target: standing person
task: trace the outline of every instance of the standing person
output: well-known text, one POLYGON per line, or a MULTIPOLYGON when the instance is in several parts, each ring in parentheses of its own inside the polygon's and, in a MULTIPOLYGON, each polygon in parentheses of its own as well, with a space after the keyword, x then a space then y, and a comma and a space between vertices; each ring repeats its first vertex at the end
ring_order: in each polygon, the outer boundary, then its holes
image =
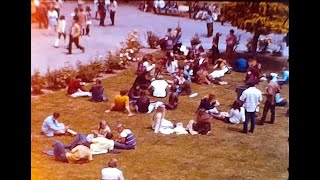
POLYGON ((59 18, 60 16, 60 12, 63 2, 62 0, 56 0, 56 2, 54 4, 54 8, 56 11, 58 15, 59 18))
POLYGON ((87 24, 87 15, 85 11, 84 12, 84 8, 81 7, 79 10, 79 13, 77 14, 79 19, 78 23, 81 28, 81 34, 80 36, 84 35, 85 33, 86 28, 87 24))
POLYGON ((99 25, 101 26, 105 26, 104 23, 106 15, 106 8, 105 1, 101 0, 100 0, 98 4, 98 9, 100 18, 100 22, 99 25))
POLYGON ((112 24, 110 25, 114 26, 115 14, 117 10, 117 1, 113 0, 110 0, 110 5, 108 7, 110 8, 108 8, 110 13, 110 17, 112 24))
POLYGON ((89 6, 86 6, 86 7, 85 11, 87 16, 86 29, 86 35, 90 37, 89 33, 90 31, 90 26, 92 23, 92 19, 91 10, 89 6))
POLYGON ((39 25, 39 29, 43 28, 42 27, 42 23, 43 24, 45 29, 48 29, 48 24, 47 11, 47 7, 42 3, 41 2, 38 8, 36 8, 36 12, 39 25))
POLYGON ((65 126, 63 123, 59 123, 58 118, 60 117, 60 113, 56 112, 53 113, 53 114, 47 117, 44 121, 42 125, 42 133, 49 137, 52 137, 56 135, 64 135, 66 133, 69 128, 69 126, 65 126))
POLYGON ((209 10, 206 16, 207 30, 207 37, 211 37, 213 33, 213 21, 212 12, 210 11, 209 10))
POLYGON ((134 135, 130 129, 125 129, 125 125, 121 124, 120 123, 117 127, 117 130, 120 134, 119 138, 115 140, 114 148, 117 149, 127 149, 125 150, 135 149, 136 145, 136 140, 134 135))
POLYGON ((258 107, 258 106, 262 100, 262 94, 260 90, 256 88, 254 83, 250 83, 249 86, 249 88, 242 92, 242 94, 239 99, 244 102, 243 106, 245 109, 245 120, 242 133, 247 133, 248 131, 248 122, 250 118, 251 120, 251 126, 249 132, 253 133, 254 132, 255 124, 255 114, 258 107))
POLYGON ((71 31, 69 37, 69 41, 68 54, 72 54, 72 43, 76 43, 75 44, 77 48, 82 50, 83 54, 85 50, 79 43, 79 39, 81 32, 81 28, 79 24, 78 23, 79 19, 78 16, 75 16, 71 27, 71 31))
POLYGON ((64 40, 64 46, 68 45, 67 44, 66 39, 66 25, 65 16, 61 15, 63 16, 60 16, 58 23, 58 27, 57 30, 58 34, 58 38, 56 39, 54 47, 55 45, 56 49, 59 45, 59 41, 61 36, 63 36, 64 40))
POLYGON ((119 180, 124 180, 124 177, 122 171, 117 168, 117 163, 118 163, 117 159, 113 158, 108 162, 108 166, 107 168, 103 168, 101 171, 101 177, 102 175, 101 179, 104 180, 108 180, 112 179, 119 180))
POLYGON ((109 113, 111 111, 123 111, 127 110, 128 112, 128 116, 132 116, 135 114, 132 114, 130 109, 129 102, 128 90, 121 90, 120 93, 120 95, 116 95, 113 100, 113 103, 109 109, 105 111, 105 113, 109 113))
POLYGON ((266 99, 263 111, 263 116, 262 116, 260 124, 263 125, 265 125, 264 124, 268 111, 271 110, 271 115, 270 122, 268 123, 272 124, 274 123, 275 117, 276 98, 276 93, 280 91, 280 87, 277 81, 272 81, 272 79, 273 77, 269 75, 267 78, 269 83, 268 84, 266 88, 266 92, 267 99, 266 99))
POLYGON ((55 33, 57 30, 57 23, 58 15, 56 11, 55 11, 53 7, 51 8, 50 8, 47 14, 48 19, 50 27, 54 29, 55 33))
POLYGON ((219 39, 221 35, 218 31, 213 39, 212 52, 212 64, 215 64, 215 60, 220 58, 220 53, 218 45, 219 47, 219 39))
POLYGON ((233 51, 235 44, 236 46, 236 41, 237 39, 235 35, 234 34, 234 30, 232 29, 231 28, 230 33, 231 34, 227 35, 226 40, 226 50, 227 54, 231 54, 233 51))
POLYGON ((98 12, 99 14, 98 8, 99 0, 94 0, 94 7, 95 19, 98 19, 98 12))

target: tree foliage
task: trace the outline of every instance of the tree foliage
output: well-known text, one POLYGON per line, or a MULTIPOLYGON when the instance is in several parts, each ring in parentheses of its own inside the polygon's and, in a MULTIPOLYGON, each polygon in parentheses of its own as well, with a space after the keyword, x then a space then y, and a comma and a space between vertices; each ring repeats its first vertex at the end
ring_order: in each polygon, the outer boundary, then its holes
POLYGON ((288 5, 283 3, 254 2, 232 2, 224 4, 223 9, 221 13, 225 21, 229 21, 234 26, 256 34, 262 34, 266 35, 272 33, 282 34, 288 32, 289 24, 288 15, 289 17, 289 12, 288 5))

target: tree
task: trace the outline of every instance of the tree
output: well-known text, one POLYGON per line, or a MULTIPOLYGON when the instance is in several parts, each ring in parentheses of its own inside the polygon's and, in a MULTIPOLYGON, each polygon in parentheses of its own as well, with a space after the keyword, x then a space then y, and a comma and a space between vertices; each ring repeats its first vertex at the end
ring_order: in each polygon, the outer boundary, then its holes
POLYGON ((240 29, 243 29, 254 34, 252 40, 252 50, 255 54, 257 47, 257 43, 260 35, 266 35, 272 33, 283 34, 288 32, 289 24, 289 11, 287 3, 279 3, 257 2, 233 2, 231 3, 225 3, 223 7, 222 15, 225 21, 229 21, 234 26, 240 29))

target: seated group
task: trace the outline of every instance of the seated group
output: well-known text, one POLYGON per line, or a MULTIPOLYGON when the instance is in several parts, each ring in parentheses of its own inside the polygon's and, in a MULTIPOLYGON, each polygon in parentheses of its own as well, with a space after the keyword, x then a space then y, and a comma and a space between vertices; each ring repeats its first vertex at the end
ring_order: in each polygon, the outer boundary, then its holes
MULTIPOLYGON (((169 134, 173 133, 182 134, 197 134, 206 135, 210 133, 211 129, 211 122, 213 118, 230 123, 238 124, 245 122, 245 111, 242 106, 242 102, 238 100, 234 102, 229 112, 219 112, 217 108, 220 104, 217 100, 215 95, 211 93, 201 99, 197 112, 196 120, 190 120, 185 129, 181 123, 174 124, 165 118, 165 111, 177 109, 178 103, 179 95, 192 95, 191 86, 192 82, 200 84, 208 84, 221 82, 221 78, 231 69, 228 64, 224 59, 219 59, 215 61, 213 73, 208 73, 209 68, 208 57, 200 56, 201 52, 190 48, 184 57, 182 66, 178 66, 178 58, 172 52, 168 52, 165 57, 156 62, 152 56, 148 55, 144 56, 141 62, 138 63, 137 72, 137 76, 130 90, 121 90, 119 95, 116 95, 113 99, 111 107, 104 112, 108 113, 111 111, 127 111, 129 116, 135 115, 130 111, 130 105, 133 105, 137 113, 151 113, 154 109, 155 111, 151 121, 151 126, 155 133, 169 134), (153 97, 160 98, 164 98, 169 94, 169 101, 166 103, 159 101, 151 101, 147 95, 147 90, 153 97), (172 78, 172 80, 164 80, 165 74, 172 78), (159 62, 155 64, 151 63, 159 62)), ((58 160, 65 162, 71 162, 85 159, 92 160, 92 154, 99 153, 118 153, 113 149, 135 149, 136 143, 135 137, 130 129, 126 129, 122 123, 117 126, 117 131, 121 134, 118 139, 112 140, 113 136, 110 128, 103 119, 99 125, 98 130, 93 130, 91 134, 77 134, 75 140, 71 143, 67 145, 63 145, 60 141, 54 142, 54 150, 50 153, 58 160), (65 151, 68 149, 72 150, 69 152, 65 151)), ((85 90, 80 77, 77 77, 69 82, 67 93, 72 97, 76 97, 89 96, 93 102, 109 101, 103 94, 104 89, 100 80, 96 80, 95 84, 91 87, 89 91, 85 90)), ((42 126, 42 132, 49 137, 56 135, 66 134, 71 132, 68 126, 58 122, 59 113, 56 113, 46 118, 42 126)), ((245 81, 246 84, 257 84, 263 76, 260 78, 261 66, 255 60, 251 60, 245 64, 247 65, 245 81)), ((284 68, 284 77, 278 79, 274 76, 275 80, 284 79, 286 82, 288 78, 288 71, 284 68)), ((242 64, 237 62, 235 70, 239 70, 238 64, 242 64)), ((277 100, 283 100, 279 94, 277 100)), ((48 150, 46 154, 50 154, 48 150)))

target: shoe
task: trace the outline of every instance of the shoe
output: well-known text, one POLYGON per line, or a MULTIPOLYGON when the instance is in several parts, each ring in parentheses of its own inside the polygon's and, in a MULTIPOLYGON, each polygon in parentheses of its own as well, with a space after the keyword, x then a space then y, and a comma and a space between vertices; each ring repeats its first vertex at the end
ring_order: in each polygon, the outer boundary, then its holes
POLYGON ((85 51, 84 47, 82 50, 83 54, 85 51))
POLYGON ((253 130, 249 130, 249 132, 253 133, 253 130))
POLYGON ((72 53, 65 53, 68 55, 72 55, 72 53))
POLYGON ((275 123, 273 122, 269 121, 265 123, 271 124, 275 123))
POLYGON ((249 132, 244 130, 240 132, 243 132, 241 133, 247 134, 249 132))

